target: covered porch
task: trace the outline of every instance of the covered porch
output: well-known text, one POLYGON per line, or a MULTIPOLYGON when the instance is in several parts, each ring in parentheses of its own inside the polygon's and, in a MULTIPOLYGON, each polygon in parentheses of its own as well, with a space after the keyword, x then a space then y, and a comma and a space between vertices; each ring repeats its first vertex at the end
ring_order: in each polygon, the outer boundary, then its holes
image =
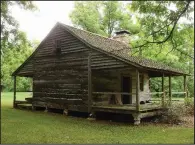
POLYGON ((32 71, 28 72, 23 72, 22 70, 19 74, 16 70, 12 75, 13 81, 14 82, 13 87, 14 91, 12 92, 14 93, 13 96, 13 108, 25 108, 32 109, 32 105, 33 91, 33 75, 32 71), (32 79, 32 88, 29 92, 28 90, 28 95, 24 97, 26 98, 21 97, 24 95, 20 96, 19 95, 17 99, 17 91, 18 93, 17 86, 17 82, 20 77, 24 77, 30 79, 32 79))
MULTIPOLYGON (((166 107, 171 105, 173 101, 177 101, 172 98, 173 94, 181 94, 186 98, 188 97, 186 77, 187 77, 187 74, 182 74, 166 71, 146 70, 134 68, 135 72, 135 92, 131 91, 124 91, 121 87, 121 90, 117 92, 118 91, 109 91, 111 92, 103 91, 94 91, 94 89, 90 88, 89 89, 91 94, 88 96, 93 96, 88 98, 89 104, 89 110, 91 110, 92 116, 95 116, 95 112, 109 112, 113 113, 130 114, 134 117, 134 124, 136 125, 140 124, 141 117, 142 118, 149 117, 157 115, 160 115, 162 111, 166 107), (157 78, 155 77, 161 78, 161 91, 159 92, 151 92, 149 89, 149 92, 141 92, 141 88, 140 87, 141 82, 140 74, 142 74, 143 73, 147 73, 149 77, 149 79, 152 78, 157 78), (183 79, 183 89, 179 92, 173 92, 172 89, 172 78, 174 77, 178 77, 182 79, 183 79), (151 99, 144 102, 141 99, 141 97, 150 95, 149 96, 155 95, 157 94, 161 97, 156 100, 152 96, 151 99), (122 101, 124 101, 123 97, 126 96, 130 97, 132 100, 132 95, 136 96, 135 97, 135 101, 134 102, 130 101, 129 103, 125 103, 122 101), (165 79, 168 79, 168 90, 165 90, 165 79), (105 103, 105 99, 106 101, 108 103, 105 103)), ((91 86, 95 85, 94 84, 90 77, 88 82, 92 85, 88 84, 91 86)), ((92 71, 91 75, 93 76, 94 75, 93 70, 92 71)), ((117 69, 113 69, 114 72, 117 69)), ((133 71, 132 67, 130 70, 133 71)), ((127 74, 124 75, 127 77, 127 74)))

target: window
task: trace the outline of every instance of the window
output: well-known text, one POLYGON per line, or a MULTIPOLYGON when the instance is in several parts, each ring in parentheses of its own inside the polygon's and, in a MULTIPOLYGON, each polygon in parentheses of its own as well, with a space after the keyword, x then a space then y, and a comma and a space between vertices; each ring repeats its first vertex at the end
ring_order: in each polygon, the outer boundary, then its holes
POLYGON ((56 53, 59 54, 61 53, 61 40, 56 40, 55 45, 56 43, 56 53))
POLYGON ((144 89, 144 75, 142 73, 139 77, 140 79, 140 90, 143 91, 144 89))

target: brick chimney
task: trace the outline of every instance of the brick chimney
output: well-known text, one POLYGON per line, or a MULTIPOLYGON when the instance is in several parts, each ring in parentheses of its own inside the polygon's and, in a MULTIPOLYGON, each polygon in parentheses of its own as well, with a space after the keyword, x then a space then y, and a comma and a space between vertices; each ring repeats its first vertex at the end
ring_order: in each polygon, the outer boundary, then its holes
POLYGON ((128 45, 129 45, 130 40, 129 37, 130 33, 126 30, 123 30, 115 32, 115 34, 112 38, 112 39, 120 41, 128 45))

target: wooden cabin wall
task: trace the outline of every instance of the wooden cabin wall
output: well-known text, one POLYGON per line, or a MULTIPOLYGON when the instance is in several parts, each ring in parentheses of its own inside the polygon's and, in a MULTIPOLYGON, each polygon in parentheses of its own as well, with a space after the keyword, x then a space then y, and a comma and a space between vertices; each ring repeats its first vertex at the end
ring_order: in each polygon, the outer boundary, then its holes
POLYGON ((144 101, 152 99, 151 98, 149 84, 149 75, 146 73, 142 73, 144 76, 144 85, 143 89, 144 87, 143 91, 140 91, 140 101, 144 101))
POLYGON ((36 53, 33 60, 34 73, 33 82, 33 99, 38 101, 42 101, 46 105, 50 107, 57 108, 64 108, 64 105, 77 105, 75 104, 81 105, 81 104, 86 106, 88 93, 88 67, 87 69, 88 63, 88 48, 82 43, 77 39, 70 34, 59 27, 57 27, 49 36, 45 42, 41 47, 36 53), (57 54, 55 46, 55 40, 62 40, 61 47, 61 54, 57 54), (66 99, 70 100, 68 103, 66 99), (70 101, 74 99, 76 101, 70 101))
MULTIPOLYGON (((130 77, 132 81, 132 104, 136 103, 136 69, 129 66, 129 68, 125 68, 105 70, 95 70, 92 72, 92 76, 93 92, 122 92, 122 90, 121 83, 122 85, 121 78, 123 76, 130 76, 130 77)), ((147 73, 143 73, 144 77, 144 89, 142 92, 140 89, 140 101, 143 101, 150 100, 149 79, 148 75, 147 73)), ((95 103, 101 104, 105 104, 105 105, 109 104, 109 99, 111 95, 106 94, 102 95, 93 94, 93 98, 96 102, 95 103)))
MULTIPOLYGON (((90 52, 91 54, 91 60, 92 78, 92 92, 119 92, 121 91, 120 84, 121 86, 120 78, 120 74, 122 68, 122 70, 125 68, 129 68, 129 65, 115 58, 100 52, 95 50, 94 50, 90 52)), ((106 94, 107 95, 102 95, 92 94, 92 99, 94 104, 97 104, 97 102, 101 103, 108 104, 110 97, 110 95, 106 94)))
MULTIPOLYGON (((120 78, 119 73, 118 71, 108 70, 104 69, 106 70, 93 70, 92 73, 92 92, 120 92, 120 78)), ((92 96, 93 104, 102 104, 107 105, 109 104, 109 100, 111 96, 110 94, 93 94, 92 96)))
POLYGON ((101 70, 99 69, 103 70, 102 69, 106 70, 109 69, 120 68, 129 67, 129 65, 128 64, 121 61, 117 59, 107 55, 103 53, 99 52, 95 50, 92 50, 91 53, 91 69, 94 70, 101 70))

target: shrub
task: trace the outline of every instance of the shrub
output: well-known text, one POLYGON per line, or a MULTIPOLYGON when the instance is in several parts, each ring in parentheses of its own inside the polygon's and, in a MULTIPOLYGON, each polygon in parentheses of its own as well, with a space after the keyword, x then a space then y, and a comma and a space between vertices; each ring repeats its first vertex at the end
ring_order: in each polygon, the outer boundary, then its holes
POLYGON ((193 98, 186 98, 184 102, 186 110, 186 115, 194 115, 194 102, 193 98))
POLYGON ((178 124, 182 122, 183 122, 183 117, 190 116, 190 115, 194 115, 194 102, 192 98, 187 98, 183 101, 185 102, 172 102, 172 105, 170 106, 167 104, 166 103, 165 108, 163 112, 161 118, 160 116, 159 121, 163 123, 178 124))
POLYGON ((168 104, 163 112, 162 117, 161 115, 160 121, 164 123, 177 124, 182 122, 182 116, 186 115, 185 114, 185 108, 184 103, 180 104, 181 103, 172 103, 171 107, 170 105, 169 107, 168 104))

